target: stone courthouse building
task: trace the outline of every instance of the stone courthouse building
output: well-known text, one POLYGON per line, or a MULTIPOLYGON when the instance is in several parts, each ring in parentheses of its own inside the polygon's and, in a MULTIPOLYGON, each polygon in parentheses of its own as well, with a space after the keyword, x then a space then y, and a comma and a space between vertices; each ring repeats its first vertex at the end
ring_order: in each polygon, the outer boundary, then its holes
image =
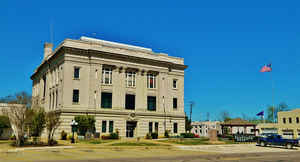
POLYGON ((70 124, 76 115, 91 115, 95 116, 96 122, 96 132, 103 134, 119 131, 121 137, 143 137, 149 132, 157 132, 162 136, 167 129, 173 135, 185 132, 184 95, 184 71, 187 67, 184 63, 183 58, 172 57, 162 53, 154 53, 151 49, 85 37, 82 37, 78 40, 65 39, 54 51, 52 44, 46 43, 44 46, 44 58, 31 77, 33 81, 32 93, 34 101, 44 107, 46 111, 56 111, 61 114, 61 119, 62 123, 57 132, 57 136, 62 131, 71 132, 71 128, 70 124))

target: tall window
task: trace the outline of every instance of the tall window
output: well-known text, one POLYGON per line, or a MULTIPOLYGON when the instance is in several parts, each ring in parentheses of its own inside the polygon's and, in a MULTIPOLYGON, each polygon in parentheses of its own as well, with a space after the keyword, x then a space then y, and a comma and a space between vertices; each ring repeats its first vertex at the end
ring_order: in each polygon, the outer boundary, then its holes
POLYGON ((173 108, 176 109, 177 109, 177 98, 173 98, 173 108))
POLYGON ((178 133, 178 125, 179 124, 175 123, 173 125, 173 131, 174 133, 178 133))
POLYGON ((46 80, 46 76, 43 76, 43 97, 45 97, 46 93, 46 85, 47 81, 46 80))
POLYGON ((56 90, 56 105, 55 103, 56 107, 55 105, 56 109, 58 106, 58 90, 56 90))
POLYGON ((156 111, 156 97, 154 96, 148 96, 147 99, 147 106, 148 104, 147 109, 150 111, 156 111))
POLYGON ((102 121, 102 133, 106 133, 107 121, 102 121))
POLYGON ((126 86, 129 87, 135 87, 136 85, 136 72, 132 72, 128 71, 130 72, 126 72, 126 86))
POLYGON ((73 75, 74 79, 79 79, 80 75, 80 68, 78 67, 74 67, 74 77, 73 75))
POLYGON ((113 121, 109 121, 109 133, 112 133, 113 131, 114 124, 113 121))
POLYGON ((177 79, 173 79, 173 88, 176 89, 177 89, 177 79))
POLYGON ((104 108, 112 108, 112 93, 102 92, 101 95, 101 107, 104 108))
POLYGON ((157 122, 155 122, 155 132, 158 133, 158 131, 159 123, 157 122))
POLYGON ((296 123, 299 123, 299 117, 296 117, 296 123))
POLYGON ((149 133, 152 133, 153 127, 153 123, 151 122, 149 122, 149 133))
POLYGON ((152 74, 147 74, 147 87, 150 88, 156 88, 156 75, 152 74))
POLYGON ((289 123, 292 123, 292 118, 290 116, 289 121, 289 123))
POLYGON ((112 68, 104 67, 102 71, 102 84, 104 84, 108 85, 112 84, 112 68))
POLYGON ((285 125, 286 121, 286 118, 283 118, 283 122, 285 125))
POLYGON ((134 110, 135 108, 135 95, 127 94, 126 93, 125 105, 125 109, 127 109, 134 110))
POLYGON ((79 103, 79 90, 78 89, 74 89, 73 92, 73 103, 79 103))

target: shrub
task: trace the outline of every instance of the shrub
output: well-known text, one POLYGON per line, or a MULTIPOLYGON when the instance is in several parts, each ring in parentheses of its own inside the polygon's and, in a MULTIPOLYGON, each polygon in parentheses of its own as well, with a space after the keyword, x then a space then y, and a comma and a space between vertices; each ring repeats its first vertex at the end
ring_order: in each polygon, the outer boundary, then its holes
POLYGON ((194 134, 195 139, 196 138, 200 138, 201 137, 197 134, 194 134))
POLYGON ((96 132, 95 131, 95 120, 94 116, 86 115, 78 115, 80 116, 75 116, 75 120, 78 124, 78 135, 85 136, 86 132, 88 131, 92 133, 96 132))
POLYGON ((108 140, 109 139, 109 135, 102 135, 101 138, 103 140, 108 140))
POLYGON ((168 138, 170 137, 169 134, 170 131, 168 130, 166 130, 164 134, 165 137, 168 138))
POLYGON ((152 139, 152 137, 150 133, 147 133, 145 138, 148 139, 152 139))
POLYGON ((64 132, 64 129, 61 133, 61 140, 67 140, 67 134, 68 133, 64 132))
POLYGON ((195 138, 195 134, 191 133, 181 133, 180 136, 182 136, 184 138, 195 138))
POLYGON ((117 133, 110 133, 109 138, 110 139, 119 139, 119 134, 117 133))
POLYGON ((158 137, 158 133, 156 132, 152 133, 151 134, 152 139, 157 139, 158 137))

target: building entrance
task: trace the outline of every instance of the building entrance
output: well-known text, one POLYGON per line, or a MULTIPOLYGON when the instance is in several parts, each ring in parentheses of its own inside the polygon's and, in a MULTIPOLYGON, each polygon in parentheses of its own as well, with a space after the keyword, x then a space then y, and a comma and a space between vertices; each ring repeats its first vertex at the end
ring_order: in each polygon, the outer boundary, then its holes
POLYGON ((126 137, 130 137, 128 138, 133 137, 134 137, 135 129, 137 125, 137 122, 135 121, 127 121, 126 126, 126 137))

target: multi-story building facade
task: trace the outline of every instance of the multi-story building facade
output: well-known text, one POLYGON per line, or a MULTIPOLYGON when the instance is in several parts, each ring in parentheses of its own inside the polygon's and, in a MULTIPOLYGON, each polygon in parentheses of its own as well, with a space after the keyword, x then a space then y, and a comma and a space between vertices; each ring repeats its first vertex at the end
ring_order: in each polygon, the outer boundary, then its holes
POLYGON ((67 132, 71 132, 70 124, 76 115, 94 115, 96 120, 96 132, 105 133, 113 132, 118 130, 121 137, 140 137, 144 136, 149 132, 158 132, 160 136, 167 130, 174 134, 178 134, 185 131, 184 97, 184 71, 187 67, 182 58, 172 57, 162 53, 154 53, 151 49, 85 37, 82 37, 78 40, 65 39, 55 50, 52 50, 53 45, 48 43, 44 44, 44 58, 42 62, 31 77, 33 81, 32 93, 34 102, 44 107, 46 111, 57 111, 61 117, 62 123, 57 132, 59 133, 63 130, 67 132))
POLYGON ((201 137, 209 137, 209 130, 213 129, 217 131, 217 134, 220 134, 221 133, 221 129, 220 122, 218 121, 204 121, 200 122, 200 121, 198 122, 193 122, 191 123, 192 127, 191 132, 200 136, 201 137))
POLYGON ((278 130, 278 134, 281 134, 283 137, 288 138, 299 138, 300 136, 300 109, 296 109, 289 111, 285 111, 279 112, 277 113, 278 119, 278 124, 277 126, 278 130))

